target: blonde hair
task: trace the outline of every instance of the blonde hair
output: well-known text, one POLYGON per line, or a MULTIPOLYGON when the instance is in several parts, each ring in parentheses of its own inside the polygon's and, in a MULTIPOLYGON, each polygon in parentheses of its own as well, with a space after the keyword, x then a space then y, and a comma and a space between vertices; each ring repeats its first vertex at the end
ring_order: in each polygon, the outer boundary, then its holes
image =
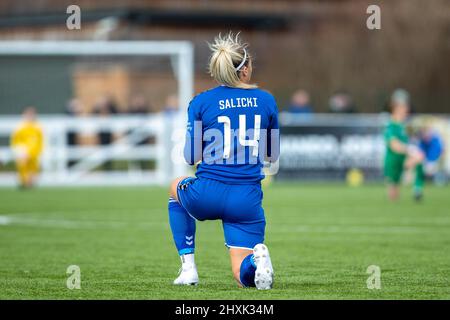
POLYGON ((209 74, 219 83, 231 87, 246 89, 256 88, 256 84, 248 84, 241 81, 239 77, 239 73, 241 68, 249 63, 251 58, 247 49, 247 44, 240 42, 239 33, 235 35, 231 32, 222 38, 221 33, 215 38, 213 43, 208 43, 209 47, 212 52, 209 64, 209 74))

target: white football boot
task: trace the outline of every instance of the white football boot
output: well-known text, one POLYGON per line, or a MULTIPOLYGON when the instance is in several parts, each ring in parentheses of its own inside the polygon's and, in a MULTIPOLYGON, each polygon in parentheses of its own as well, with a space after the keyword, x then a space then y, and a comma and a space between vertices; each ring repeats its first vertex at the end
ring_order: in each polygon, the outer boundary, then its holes
POLYGON ((258 290, 267 290, 272 288, 273 282, 274 272, 271 261, 268 249, 266 245, 262 244, 257 244, 253 249, 254 261, 257 267, 255 273, 255 284, 258 290))
POLYGON ((180 269, 180 273, 178 277, 174 280, 173 284, 176 285, 197 285, 199 281, 199 279, 197 269, 195 264, 185 264, 180 269))

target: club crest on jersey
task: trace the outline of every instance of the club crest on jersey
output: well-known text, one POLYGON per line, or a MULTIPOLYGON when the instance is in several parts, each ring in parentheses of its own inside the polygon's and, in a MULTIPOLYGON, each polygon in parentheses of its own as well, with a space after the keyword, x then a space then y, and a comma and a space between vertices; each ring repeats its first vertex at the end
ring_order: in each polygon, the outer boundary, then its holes
POLYGON ((234 98, 219 100, 219 106, 220 110, 222 110, 230 108, 239 108, 254 107, 258 107, 257 102, 257 98, 255 97, 236 97, 238 98, 234 98))

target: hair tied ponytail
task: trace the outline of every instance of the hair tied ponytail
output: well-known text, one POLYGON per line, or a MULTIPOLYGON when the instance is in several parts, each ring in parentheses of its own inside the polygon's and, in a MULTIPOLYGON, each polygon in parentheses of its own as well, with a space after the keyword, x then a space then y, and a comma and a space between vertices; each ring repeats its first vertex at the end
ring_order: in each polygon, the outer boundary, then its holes
POLYGON ((246 49, 247 45, 240 42, 239 33, 235 35, 231 32, 222 38, 221 33, 215 38, 213 43, 209 43, 209 47, 212 52, 209 65, 209 73, 218 83, 230 87, 248 89, 257 87, 256 85, 244 83, 239 79, 239 72, 242 68, 250 60, 250 56, 246 49))

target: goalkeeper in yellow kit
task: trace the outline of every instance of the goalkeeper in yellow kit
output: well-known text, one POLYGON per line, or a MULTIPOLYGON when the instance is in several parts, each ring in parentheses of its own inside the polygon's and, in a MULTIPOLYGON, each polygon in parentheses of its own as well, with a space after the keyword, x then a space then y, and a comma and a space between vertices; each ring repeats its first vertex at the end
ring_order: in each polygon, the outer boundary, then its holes
POLYGON ((36 111, 34 107, 27 107, 23 113, 23 120, 15 130, 11 137, 11 145, 15 158, 16 166, 18 173, 19 182, 21 187, 26 188, 32 187, 36 176, 39 170, 39 158, 42 152, 43 146, 43 132, 36 120, 36 111))

